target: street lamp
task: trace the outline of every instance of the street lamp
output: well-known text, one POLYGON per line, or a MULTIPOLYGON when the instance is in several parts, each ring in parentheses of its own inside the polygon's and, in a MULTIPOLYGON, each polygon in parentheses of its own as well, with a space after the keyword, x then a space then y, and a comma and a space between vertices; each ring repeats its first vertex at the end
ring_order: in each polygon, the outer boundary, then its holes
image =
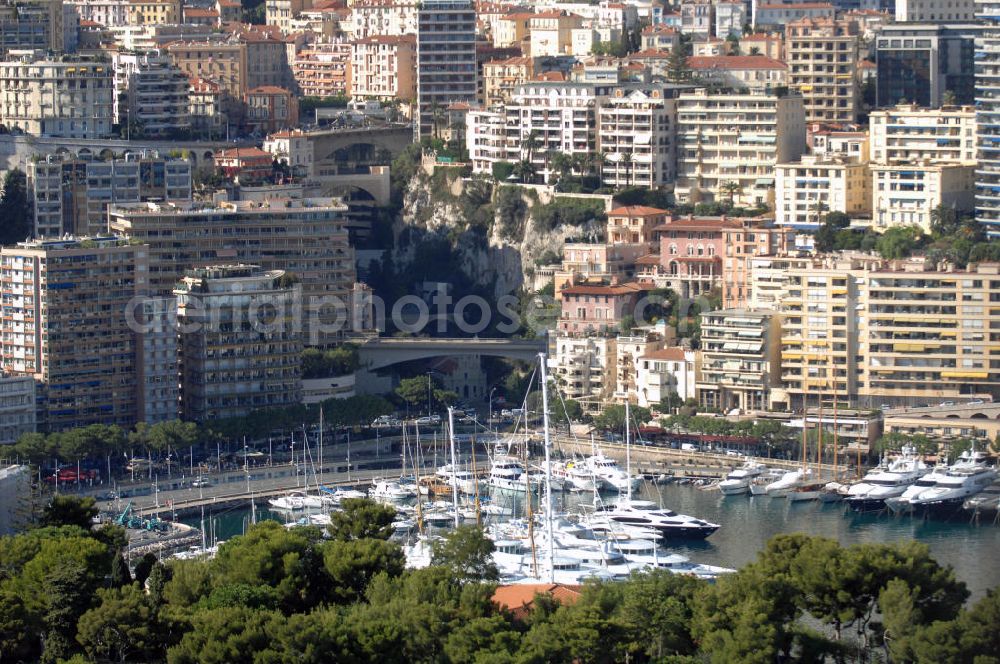
POLYGON ((488 404, 489 411, 488 416, 488 429, 492 428, 493 421, 492 396, 496 389, 496 385, 489 391, 488 404))

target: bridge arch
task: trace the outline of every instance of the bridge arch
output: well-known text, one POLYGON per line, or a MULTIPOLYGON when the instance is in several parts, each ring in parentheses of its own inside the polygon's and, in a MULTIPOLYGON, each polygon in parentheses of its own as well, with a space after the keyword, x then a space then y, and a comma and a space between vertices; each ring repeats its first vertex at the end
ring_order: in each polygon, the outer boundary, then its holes
POLYGON ((468 355, 489 356, 529 362, 537 360, 539 353, 546 351, 547 345, 545 339, 427 338, 381 338, 368 341, 359 347, 359 365, 368 371, 373 372, 393 365, 416 360, 468 355))

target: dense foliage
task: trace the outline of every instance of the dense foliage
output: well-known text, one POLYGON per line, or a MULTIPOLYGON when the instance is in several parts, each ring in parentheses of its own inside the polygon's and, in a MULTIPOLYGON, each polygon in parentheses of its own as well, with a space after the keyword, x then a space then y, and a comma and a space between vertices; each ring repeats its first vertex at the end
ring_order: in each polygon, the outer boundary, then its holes
POLYGON ((358 367, 358 354, 356 345, 346 344, 333 349, 327 350, 316 348, 308 348, 302 352, 302 379, 326 378, 342 376, 354 373, 358 367))
POLYGON ((0 245, 7 245, 23 241, 31 234, 31 222, 32 212, 28 198, 26 176, 24 172, 16 168, 7 172, 3 182, 3 189, 0 195, 0 245))
POLYGON ((999 648, 1000 593, 993 592, 969 608, 962 608, 968 593, 949 568, 939 566, 919 543, 863 544, 845 548, 826 538, 789 535, 774 537, 755 562, 713 584, 665 571, 636 574, 624 583, 587 583, 577 603, 561 606, 550 598, 536 595, 531 612, 515 615, 491 602, 497 572, 490 559, 492 545, 478 528, 464 526, 433 546, 431 567, 404 571, 402 549, 385 538, 391 513, 364 500, 349 505, 351 526, 341 523, 327 540, 317 528, 286 529, 274 522, 261 523, 222 545, 215 559, 158 562, 142 559, 144 585, 121 570, 116 530, 89 531, 74 525, 51 525, 0 540, 0 659, 7 662, 59 660, 223 664, 274 662, 697 662, 854 661, 888 653, 896 663, 995 662, 999 648))

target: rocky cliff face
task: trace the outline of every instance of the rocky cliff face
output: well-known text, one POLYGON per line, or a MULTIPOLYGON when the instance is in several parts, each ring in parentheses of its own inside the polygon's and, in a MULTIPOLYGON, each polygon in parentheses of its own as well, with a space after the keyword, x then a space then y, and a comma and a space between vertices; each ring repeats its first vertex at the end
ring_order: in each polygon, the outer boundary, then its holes
POLYGON ((593 220, 582 226, 559 225, 548 229, 532 212, 544 205, 535 192, 519 188, 499 187, 485 180, 468 182, 439 170, 434 176, 421 172, 411 180, 405 193, 403 208, 394 225, 395 246, 393 260, 397 268, 405 268, 415 260, 420 242, 430 238, 447 239, 456 260, 471 282, 497 296, 518 291, 535 269, 537 260, 544 256, 560 255, 567 239, 596 236, 603 232, 603 220, 593 220))

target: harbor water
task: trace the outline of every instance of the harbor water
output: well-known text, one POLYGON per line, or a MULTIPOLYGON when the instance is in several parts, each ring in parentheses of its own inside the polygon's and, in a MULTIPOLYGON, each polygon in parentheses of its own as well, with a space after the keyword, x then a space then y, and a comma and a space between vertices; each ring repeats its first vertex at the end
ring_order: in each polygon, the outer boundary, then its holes
MULTIPOLYGON (((907 516, 893 516, 885 513, 855 514, 841 504, 821 504, 817 502, 793 502, 765 497, 725 496, 714 490, 703 490, 690 485, 658 485, 645 485, 635 497, 656 501, 669 509, 720 524, 720 530, 704 541, 680 541, 667 543, 670 549, 687 556, 694 562, 738 568, 752 561, 770 538, 780 533, 802 533, 833 538, 845 546, 858 543, 894 543, 913 539, 927 544, 932 554, 940 563, 953 566, 959 579, 969 586, 973 601, 985 595, 986 590, 1000 586, 1000 566, 996 563, 1000 548, 1000 526, 988 522, 976 526, 962 519, 946 521, 907 516)), ((206 530, 220 541, 241 533, 250 521, 250 508, 239 508, 216 514, 206 513, 206 530)), ((557 494, 552 498, 563 509, 573 512, 592 503, 593 494, 557 494)), ((271 518, 283 522, 300 518, 302 513, 280 513, 257 507, 257 519, 271 518)), ((201 519, 192 516, 183 521, 198 528, 201 519)), ((505 496, 497 502, 505 506, 515 501, 505 496)))

